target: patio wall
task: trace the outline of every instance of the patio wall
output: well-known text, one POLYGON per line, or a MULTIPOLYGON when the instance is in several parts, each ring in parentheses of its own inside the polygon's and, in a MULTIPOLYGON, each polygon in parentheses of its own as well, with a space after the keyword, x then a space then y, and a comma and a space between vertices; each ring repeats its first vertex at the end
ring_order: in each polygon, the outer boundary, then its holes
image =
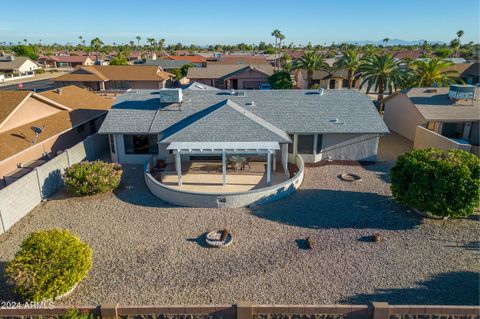
MULTIPOLYGON (((234 305, 170 305, 154 306, 106 304, 95 306, 75 306, 81 313, 91 313, 93 318, 111 319, 142 318, 185 318, 198 319, 202 318, 231 319, 260 319, 275 318, 279 319, 302 318, 360 319, 400 319, 404 318, 415 319, 419 318, 426 319, 448 318, 479 319, 480 307, 476 306, 414 305, 390 305, 385 302, 374 302, 367 305, 311 305, 255 305, 248 303, 241 303, 234 305)), ((39 307, 5 308, 0 309, 0 319, 45 317, 59 319, 70 308, 65 306, 49 306, 39 307)))
POLYGON ((427 129, 421 126, 417 126, 416 131, 414 143, 414 149, 423 149, 432 147, 444 150, 455 149, 464 150, 469 152, 472 146, 469 144, 462 144, 458 143, 453 140, 427 129))
POLYGON ((108 149, 108 139, 106 135, 99 135, 95 134, 55 157, 44 164, 36 168, 19 178, 11 181, 5 188, 0 189, 0 234, 5 232, 34 208, 44 199, 55 193, 58 188, 62 185, 62 174, 67 167, 84 160, 93 160, 103 155, 108 149))
POLYGON ((217 194, 196 192, 181 191, 167 186, 159 182, 149 173, 150 163, 149 161, 145 164, 144 171, 145 182, 149 190, 158 198, 170 203, 181 206, 200 207, 221 207, 228 208, 243 207, 254 204, 263 204, 283 198, 294 192, 302 183, 304 175, 304 164, 302 158, 297 155, 297 161, 298 171, 293 177, 282 183, 259 189, 245 192, 233 193, 221 193, 217 194))

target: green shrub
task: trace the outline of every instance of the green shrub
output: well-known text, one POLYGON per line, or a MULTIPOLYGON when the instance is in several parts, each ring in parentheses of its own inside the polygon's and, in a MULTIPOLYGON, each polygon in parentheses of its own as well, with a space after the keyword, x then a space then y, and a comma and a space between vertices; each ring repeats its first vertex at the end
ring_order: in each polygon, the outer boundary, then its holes
POLYGON ((269 83, 272 87, 272 89, 292 89, 292 82, 291 77, 289 72, 283 71, 278 71, 274 73, 269 77, 269 83))
POLYGON ((65 170, 64 179, 66 185, 69 191, 76 195, 90 195, 115 190, 119 185, 122 174, 122 170, 120 165, 115 163, 110 163, 99 161, 94 161, 92 162, 81 162, 73 165, 65 170))
POLYGON ((444 151, 436 149, 426 149, 424 150, 415 150, 401 155, 390 172, 392 194, 401 202, 420 211, 443 217, 464 217, 473 213, 480 203, 480 158, 468 152, 457 150, 444 151))
POLYGON ((37 74, 44 74, 46 72, 45 69, 39 68, 40 69, 36 69, 35 72, 37 74))
POLYGON ((73 308, 68 310, 67 310, 63 316, 61 316, 61 319, 88 319, 93 318, 93 316, 90 312, 84 311, 83 312, 77 309, 73 308))
POLYGON ((16 292, 26 299, 32 301, 41 301, 47 299, 52 299, 65 293, 72 289, 75 285, 86 277, 92 265, 92 250, 87 244, 81 241, 79 237, 72 234, 67 230, 63 229, 55 229, 51 230, 34 232, 22 242, 20 249, 17 253, 12 261, 8 263, 5 271, 9 284, 13 285, 16 292))

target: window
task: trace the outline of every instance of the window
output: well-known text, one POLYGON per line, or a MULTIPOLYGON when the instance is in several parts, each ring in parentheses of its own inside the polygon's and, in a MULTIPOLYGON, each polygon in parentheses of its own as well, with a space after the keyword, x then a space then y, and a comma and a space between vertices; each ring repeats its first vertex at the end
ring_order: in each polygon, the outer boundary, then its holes
POLYGON ((337 80, 333 79, 329 81, 329 89, 335 89, 336 81, 337 80))
POLYGON ((124 145, 126 154, 158 154, 158 142, 157 135, 124 135, 124 145))
POLYGON ((318 134, 317 136, 317 140, 316 149, 317 154, 320 154, 322 150, 322 146, 323 146, 322 144, 323 136, 322 134, 318 134))
POLYGON ((297 152, 297 153, 302 154, 313 154, 314 152, 314 135, 298 135, 297 152))
POLYGON ((294 152, 293 150, 294 136, 293 134, 289 134, 289 136, 292 142, 289 144, 288 145, 288 153, 293 154, 294 152))
POLYGON ((110 134, 109 137, 110 148, 112 153, 115 154, 115 148, 114 135, 112 134, 110 134))

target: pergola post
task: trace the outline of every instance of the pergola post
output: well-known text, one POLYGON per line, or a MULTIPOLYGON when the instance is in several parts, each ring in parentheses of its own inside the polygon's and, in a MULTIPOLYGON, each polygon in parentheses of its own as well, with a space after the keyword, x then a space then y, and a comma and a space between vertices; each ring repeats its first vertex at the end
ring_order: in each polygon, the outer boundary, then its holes
POLYGON ((269 150, 267 153, 267 185, 271 185, 271 153, 269 150))
POLYGON ((223 180, 223 186, 226 186, 226 154, 225 150, 223 150, 222 155, 222 173, 223 177, 222 182, 223 180))
POLYGON ((285 174, 288 178, 289 177, 288 164, 288 144, 282 144, 282 154, 283 158, 282 162, 283 162, 285 174))
POLYGON ((272 155, 272 159, 273 163, 272 161, 272 167, 274 173, 276 170, 276 153, 275 151, 272 155))
POLYGON ((176 153, 176 160, 175 158, 176 163, 175 163, 177 174, 178 182, 178 186, 182 186, 182 180, 181 163, 181 154, 179 149, 176 153))

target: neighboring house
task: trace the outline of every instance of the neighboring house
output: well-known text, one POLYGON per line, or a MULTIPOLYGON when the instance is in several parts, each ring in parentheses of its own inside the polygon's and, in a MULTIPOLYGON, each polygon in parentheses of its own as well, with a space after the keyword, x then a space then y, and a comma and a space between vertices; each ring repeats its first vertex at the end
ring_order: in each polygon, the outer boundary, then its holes
MULTIPOLYGON (((267 65, 271 64, 264 55, 226 55, 218 54, 215 62, 209 62, 208 65, 215 65, 219 64, 228 65, 267 65)), ((280 57, 280 55, 277 56, 280 57)))
POLYGON ((119 65, 110 65, 106 66, 94 65, 92 66, 86 66, 78 67, 70 73, 60 76, 54 79, 56 87, 75 85, 82 87, 86 87, 94 91, 116 90, 139 89, 152 89, 163 88, 169 85, 169 81, 173 75, 163 71, 157 66, 119 65))
POLYGON ((0 75, 3 74, 4 76, 3 81, 13 80, 20 77, 35 76, 35 70, 40 67, 33 61, 27 57, 19 57, 11 55, 0 55, 0 75))
POLYGON ((478 155, 479 135, 480 104, 476 98, 475 87, 464 85, 453 85, 449 88, 413 88, 398 92, 384 99, 385 103, 384 120, 390 130, 399 134, 413 142, 415 148, 423 148, 434 147, 444 149, 461 149, 469 151, 478 155), (470 97, 465 99, 460 97, 470 97))
MULTIPOLYGON (((320 88, 329 89, 337 89, 348 88, 348 72, 345 70, 338 70, 333 72, 319 71, 313 71, 312 81, 312 85, 318 84, 320 88)), ((307 71, 303 69, 296 71, 296 84, 298 88, 303 89, 307 89, 307 71)), ((359 88, 361 83, 360 79, 355 79, 352 83, 352 88, 359 88)))
POLYGON ((251 66, 253 65, 209 65, 204 68, 192 68, 188 69, 187 77, 190 81, 194 81, 221 89, 259 89, 261 84, 268 83, 268 79, 273 73, 273 67, 268 64, 251 66))
POLYGON ((459 73, 458 77, 463 80, 465 84, 473 85, 477 85, 480 83, 479 76, 480 70, 480 66, 479 62, 469 62, 465 63, 460 63, 456 64, 451 67, 447 68, 450 70, 453 70, 459 73))
POLYGON ((203 56, 195 55, 178 55, 174 56, 167 56, 163 57, 163 59, 167 60, 184 61, 188 61, 190 65, 191 64, 196 67, 205 67, 207 64, 207 60, 203 56))
POLYGON ((426 54, 428 53, 425 50, 421 49, 417 49, 413 50, 408 50, 398 51, 392 52, 393 58, 395 59, 404 61, 405 60, 415 60, 420 58, 426 54))
POLYGON ((149 59, 142 63, 137 63, 137 65, 144 65, 157 66, 161 68, 164 71, 168 72, 173 69, 179 69, 183 67, 185 65, 190 65, 190 62, 186 60, 164 60, 166 59, 156 60, 149 59))
POLYGON ((187 151, 177 161, 186 161, 196 159, 217 159, 221 157, 221 149, 248 149, 252 157, 258 154, 259 149, 267 148, 273 152, 273 162, 278 161, 286 171, 287 159, 293 162, 297 154, 310 163, 326 160, 357 160, 372 161, 376 159, 379 136, 389 132, 368 96, 357 91, 349 90, 333 90, 321 92, 317 90, 267 90, 241 91, 219 90, 198 83, 194 83, 185 89, 173 89, 130 91, 117 97, 116 103, 109 112, 99 131, 100 134, 109 134, 112 159, 117 162, 142 164, 153 157, 170 162, 174 161, 175 156, 171 150, 178 151, 186 147, 187 151))
POLYGON ((75 86, 71 86, 44 92, 38 94, 27 91, 0 91, 0 179, 8 183, 23 175, 34 167, 39 165, 49 158, 81 141, 90 135, 96 133, 102 122, 107 110, 112 106, 112 100, 101 97, 75 86))
POLYGON ((37 59, 37 63, 41 64, 44 68, 74 68, 80 66, 94 65, 95 60, 88 56, 66 56, 62 55, 60 56, 42 56, 37 59))

